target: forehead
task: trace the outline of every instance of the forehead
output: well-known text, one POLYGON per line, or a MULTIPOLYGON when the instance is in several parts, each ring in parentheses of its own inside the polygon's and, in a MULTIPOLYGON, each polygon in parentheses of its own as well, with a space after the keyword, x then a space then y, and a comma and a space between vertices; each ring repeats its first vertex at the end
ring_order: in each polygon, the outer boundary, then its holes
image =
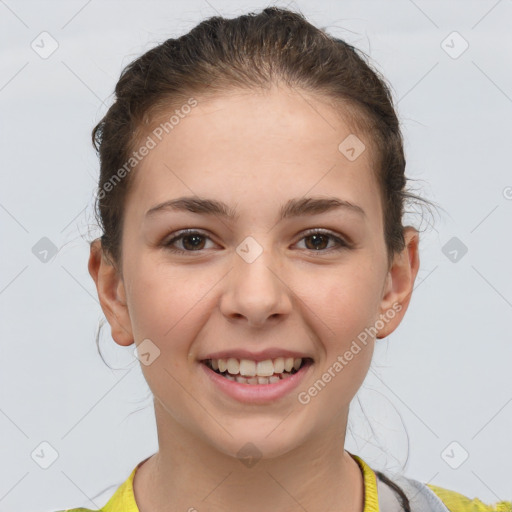
POLYGON ((137 209, 146 211, 156 203, 184 195, 216 196, 220 200, 238 204, 243 197, 243 206, 268 202, 282 204, 284 198, 298 197, 308 194, 336 194, 347 200, 364 206, 369 215, 380 215, 380 195, 372 167, 372 141, 360 131, 356 134, 340 112, 322 98, 287 88, 275 88, 265 91, 234 91, 222 95, 206 97, 196 96, 197 106, 183 110, 179 116, 175 115, 172 125, 168 121, 178 109, 174 106, 143 136, 152 138, 155 145, 136 167, 129 196, 137 196, 137 209))

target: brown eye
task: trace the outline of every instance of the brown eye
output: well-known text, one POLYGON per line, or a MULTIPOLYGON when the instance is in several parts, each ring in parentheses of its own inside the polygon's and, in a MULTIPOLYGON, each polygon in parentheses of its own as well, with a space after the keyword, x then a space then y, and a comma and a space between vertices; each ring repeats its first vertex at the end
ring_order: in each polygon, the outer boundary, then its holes
POLYGON ((323 234, 314 234, 306 237, 305 236, 305 240, 310 240, 311 242, 310 247, 308 247, 308 243, 306 241, 306 245, 308 249, 317 250, 321 250, 326 248, 326 242, 328 245, 328 239, 329 237, 323 234))
POLYGON ((301 240, 305 240, 306 249, 317 252, 327 252, 332 249, 337 250, 349 248, 349 244, 339 237, 327 232, 320 230, 315 230, 306 234, 301 240), (335 241, 334 246, 328 247, 329 240, 335 241))
POLYGON ((187 235, 182 237, 183 245, 187 250, 191 250, 202 249, 204 245, 204 241, 202 235, 187 235))
POLYGON ((209 240, 209 237, 199 232, 195 231, 187 231, 189 232, 184 232, 174 237, 168 241, 163 244, 164 246, 172 252, 181 253, 191 252, 195 252, 203 250, 205 245, 205 240, 209 240), (175 247, 176 242, 180 242, 182 248, 175 247))
MULTIPOLYGON (((186 253, 199 252, 205 249, 206 241, 211 240, 208 236, 198 231, 190 230, 178 234, 162 245, 171 252, 183 254, 186 253), (181 247, 176 245, 179 243, 181 247)), ((341 238, 329 232, 318 230, 314 230, 305 234, 301 240, 305 240, 306 250, 321 253, 329 252, 332 250, 350 249, 350 245, 341 238), (334 242, 334 245, 329 246, 330 241, 334 242)))

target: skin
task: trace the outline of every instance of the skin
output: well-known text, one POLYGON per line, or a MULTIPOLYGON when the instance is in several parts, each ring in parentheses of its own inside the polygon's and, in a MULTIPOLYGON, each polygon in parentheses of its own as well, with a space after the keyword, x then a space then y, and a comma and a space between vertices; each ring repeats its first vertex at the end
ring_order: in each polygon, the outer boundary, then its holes
POLYGON ((96 283, 99 299, 116 343, 125 347, 149 338, 161 352, 150 365, 140 365, 153 395, 160 450, 141 465, 134 479, 135 497, 141 512, 185 511, 194 506, 199 512, 233 510, 294 512, 302 507, 309 512, 363 511, 363 483, 361 471, 344 447, 349 405, 368 372, 376 338, 385 338, 398 327, 407 309, 419 266, 418 233, 413 227, 404 228, 406 247, 388 267, 379 190, 371 168, 371 140, 358 132, 367 149, 354 161, 349 161, 337 147, 353 130, 324 99, 278 86, 267 92, 235 92, 207 99, 198 97, 199 104, 139 163, 125 204, 121 269, 116 270, 102 254, 99 240, 92 242, 88 270, 96 283), (209 353, 235 347, 257 352, 273 346, 310 354, 315 364, 299 389, 271 404, 244 404, 222 394, 209 383, 197 359, 209 353), (396 304, 401 308, 307 406, 297 402, 297 392, 307 390, 350 346, 357 336, 396 304), (189 212, 168 211, 145 220, 145 212, 162 201, 192 195, 220 200, 237 209, 240 217, 235 221, 189 212), (343 198, 364 208, 365 216, 342 210, 276 221, 279 209, 288 199, 306 196, 343 198), (189 227, 203 232, 199 251, 193 251, 194 240, 178 240, 173 246, 190 252, 177 255, 164 246, 172 234, 189 227), (235 250, 247 236, 252 236, 264 251, 253 263, 247 263, 235 250), (319 251, 305 231, 312 228, 325 229, 353 244, 337 251, 334 239, 325 238, 318 242, 319 251), (236 455, 247 442, 254 443, 261 457, 253 467, 245 467, 236 455))

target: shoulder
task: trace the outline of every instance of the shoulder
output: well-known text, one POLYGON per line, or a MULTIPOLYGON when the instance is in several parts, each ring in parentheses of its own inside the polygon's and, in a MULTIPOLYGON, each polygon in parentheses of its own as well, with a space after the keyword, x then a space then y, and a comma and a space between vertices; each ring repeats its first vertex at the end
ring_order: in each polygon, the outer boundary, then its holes
POLYGON ((146 459, 145 459, 133 469, 128 477, 119 485, 114 485, 109 487, 93 498, 92 504, 95 504, 97 499, 101 503, 107 500, 105 504, 98 509, 91 509, 82 507, 56 511, 59 512, 139 512, 135 500, 133 492, 133 481, 136 470, 146 459))
POLYGON ((378 498, 382 511, 402 509, 397 507, 399 499, 395 491, 390 491, 393 487, 400 490, 408 499, 412 511, 417 512, 512 512, 512 502, 503 501, 490 505, 484 503, 477 498, 471 499, 457 492, 429 484, 425 484, 417 480, 401 475, 377 472, 378 498))
POLYGON ((477 498, 471 499, 459 493, 429 484, 425 485, 439 498, 450 512, 512 512, 512 502, 508 501, 501 501, 491 505, 485 504, 477 498))

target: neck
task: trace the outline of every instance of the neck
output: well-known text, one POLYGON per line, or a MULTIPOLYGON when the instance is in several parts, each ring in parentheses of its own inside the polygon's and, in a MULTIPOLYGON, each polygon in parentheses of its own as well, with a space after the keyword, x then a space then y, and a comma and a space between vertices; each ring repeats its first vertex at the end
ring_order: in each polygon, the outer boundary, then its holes
POLYGON ((242 460, 222 452, 192 433, 177 422, 154 401, 158 427, 159 451, 143 463, 136 472, 133 484, 135 497, 140 512, 219 512, 227 510, 242 510, 246 512, 259 512, 266 509, 282 512, 295 512, 300 509, 312 512, 362 512, 364 495, 363 479, 359 466, 344 449, 346 419, 323 433, 305 441, 301 445, 278 457, 267 458, 253 447, 246 446, 249 457, 242 460))

